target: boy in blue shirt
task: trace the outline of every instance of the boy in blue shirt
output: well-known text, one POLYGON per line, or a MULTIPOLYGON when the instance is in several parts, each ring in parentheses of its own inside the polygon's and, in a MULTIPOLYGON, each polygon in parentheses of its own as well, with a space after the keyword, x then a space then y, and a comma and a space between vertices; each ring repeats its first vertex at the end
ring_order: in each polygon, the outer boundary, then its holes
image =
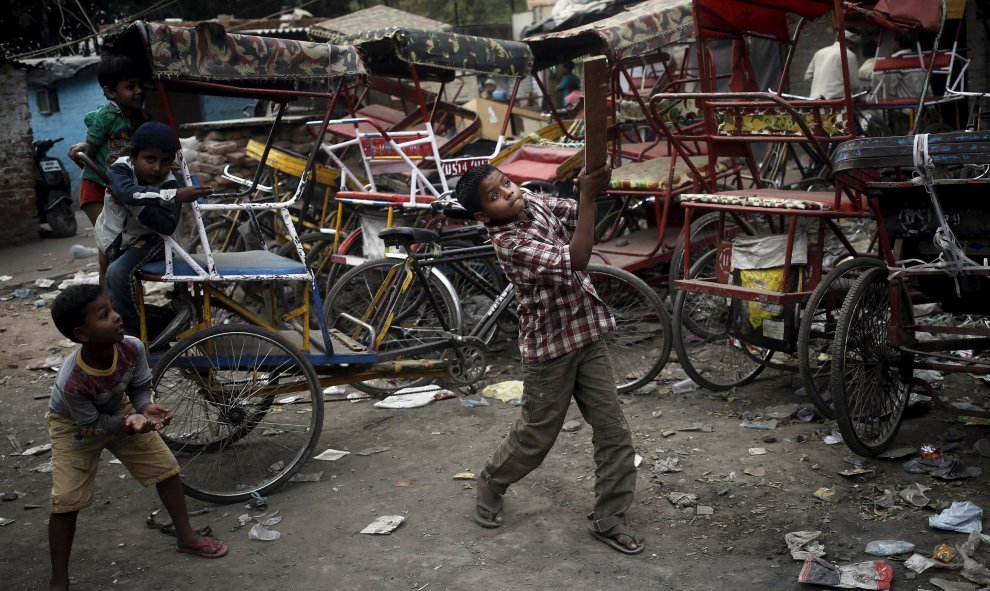
POLYGON ((133 135, 129 157, 122 157, 108 169, 109 197, 96 223, 96 237, 98 246, 107 256, 109 263, 106 275, 106 285, 115 308, 122 318, 125 332, 133 336, 139 335, 140 321, 135 301, 135 273, 143 264, 159 258, 165 245, 161 235, 171 235, 179 223, 182 203, 188 203, 212 192, 211 186, 181 187, 171 171, 179 144, 176 135, 167 125, 157 122, 149 122, 140 126, 133 135))

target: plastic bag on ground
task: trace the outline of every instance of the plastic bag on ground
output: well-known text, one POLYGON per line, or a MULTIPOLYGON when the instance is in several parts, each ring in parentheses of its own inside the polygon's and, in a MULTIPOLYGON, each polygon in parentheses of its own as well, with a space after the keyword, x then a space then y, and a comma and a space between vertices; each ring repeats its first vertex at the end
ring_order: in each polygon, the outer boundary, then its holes
POLYGON ((969 501, 954 501, 950 506, 937 515, 929 517, 929 523, 931 527, 964 533, 982 532, 982 509, 969 501))
POLYGON ((486 397, 493 398, 507 403, 513 400, 517 400, 521 399, 523 392, 523 382, 518 380, 512 380, 493 384, 486 387, 482 391, 482 395, 486 397))
POLYGON ((809 556, 805 561, 798 578, 799 582, 833 587, 884 590, 889 590, 893 577, 892 567, 884 561, 869 561, 846 565, 835 565, 814 556, 809 556))
POLYGON ((414 388, 404 388, 398 391, 394 394, 374 404, 375 407, 393 409, 404 409, 420 407, 430 403, 435 400, 435 396, 440 389, 437 385, 414 388))
POLYGON ((911 552, 915 549, 915 545, 909 542, 898 540, 891 540, 877 540, 869 542, 866 546, 865 553, 877 556, 892 556, 911 552))

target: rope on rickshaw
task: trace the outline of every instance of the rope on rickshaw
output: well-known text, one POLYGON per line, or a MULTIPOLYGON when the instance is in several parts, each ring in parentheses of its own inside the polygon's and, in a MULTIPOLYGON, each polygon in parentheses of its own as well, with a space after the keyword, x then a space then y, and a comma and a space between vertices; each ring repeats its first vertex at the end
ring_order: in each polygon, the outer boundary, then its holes
MULTIPOLYGON (((933 245, 941 252, 936 260, 928 262, 912 259, 898 262, 902 265, 906 263, 917 262, 922 263, 912 269, 929 268, 942 270, 954 280, 957 296, 961 296, 958 276, 974 269, 983 269, 987 267, 967 257, 964 248, 952 231, 945 216, 935 189, 934 176, 935 166, 929 152, 928 143, 929 134, 918 134, 914 136, 913 151, 913 163, 915 171, 912 178, 914 184, 923 186, 928 194, 939 223, 939 228, 934 232, 933 245)), ((896 271, 891 275, 897 275, 896 271)))

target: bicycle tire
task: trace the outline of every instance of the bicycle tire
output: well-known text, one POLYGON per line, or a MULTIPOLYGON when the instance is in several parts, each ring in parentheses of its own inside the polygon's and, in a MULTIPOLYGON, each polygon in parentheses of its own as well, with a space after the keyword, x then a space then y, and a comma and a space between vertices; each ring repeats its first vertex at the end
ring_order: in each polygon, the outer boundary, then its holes
POLYGON ((669 358, 672 346, 670 317, 659 295, 641 279, 624 270, 607 265, 589 264, 587 269, 599 298, 608 306, 616 320, 617 328, 605 338, 617 379, 617 390, 621 393, 629 393, 645 386, 661 371, 669 358))
POLYGON ((160 433, 180 464, 185 492, 195 499, 221 504, 242 501, 271 492, 289 480, 312 454, 322 431, 323 417, 322 387, 313 366, 297 347, 278 334, 251 325, 229 324, 198 330, 171 348, 155 366, 152 381, 156 401, 170 408, 174 419, 160 433), (305 411, 287 412, 281 403, 291 391, 302 397, 295 404, 308 406, 305 411))
POLYGON ((882 266, 883 262, 879 259, 871 257, 858 257, 844 261, 833 269, 819 282, 802 310, 798 335, 797 353, 800 374, 805 392, 821 415, 829 419, 835 419, 835 410, 829 385, 831 373, 830 363, 837 321, 845 297, 852 283, 859 275, 849 277, 852 273, 882 266))
MULTIPOLYGON (((844 441, 851 450, 866 457, 876 456, 893 442, 900 428, 908 402, 913 375, 914 355, 900 350, 888 344, 892 307, 887 267, 868 269, 860 276, 845 298, 836 328, 831 369, 830 387, 833 392, 837 422, 844 441)), ((902 289, 905 321, 911 323, 910 303, 906 291, 902 289)))
MULTIPOLYGON (((399 294, 389 310, 382 302, 373 310, 372 303, 392 267, 403 264, 403 259, 383 258, 365 262, 344 274, 327 295, 324 305, 324 320, 329 328, 341 313, 369 320, 377 331, 383 326, 385 317, 392 315, 390 327, 380 338, 379 351, 392 351, 413 345, 435 343, 449 339, 442 329, 445 324, 450 333, 459 334, 461 326, 460 308, 450 287, 427 269, 430 292, 440 309, 434 309, 426 292, 415 275, 405 295, 399 294)), ((364 381, 351 385, 370 394, 383 395, 405 387, 421 386, 433 380, 426 378, 404 379, 398 377, 364 381)), ((440 350, 417 358, 440 358, 447 352, 440 350)), ((368 332, 364 331, 356 338, 360 343, 369 344, 368 332)), ((399 360, 411 358, 400 356, 393 359, 399 360)))

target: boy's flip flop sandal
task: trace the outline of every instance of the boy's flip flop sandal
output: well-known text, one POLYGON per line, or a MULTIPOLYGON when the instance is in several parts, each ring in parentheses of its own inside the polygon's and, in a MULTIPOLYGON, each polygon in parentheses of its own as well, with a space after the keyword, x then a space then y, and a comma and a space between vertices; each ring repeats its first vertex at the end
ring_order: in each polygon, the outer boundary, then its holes
POLYGON ((490 529, 500 527, 502 523, 497 519, 501 514, 504 505, 503 499, 501 496, 492 506, 479 500, 476 501, 476 505, 474 515, 475 522, 482 527, 490 529), (479 513, 479 509, 492 513, 494 517, 491 520, 484 517, 479 513))
POLYGON ((637 534, 627 524, 621 523, 604 533, 595 531, 594 526, 589 526, 589 531, 594 538, 623 553, 632 555, 641 553, 645 547, 645 542, 641 542, 636 548, 632 549, 622 544, 616 539, 618 535, 625 535, 634 540, 637 534))
POLYGON ((177 547, 177 552, 190 554, 204 558, 220 558, 227 554, 227 547, 225 543, 216 541, 212 538, 205 538, 201 543, 190 546, 183 546, 177 547), (213 550, 211 553, 209 550, 213 550))

